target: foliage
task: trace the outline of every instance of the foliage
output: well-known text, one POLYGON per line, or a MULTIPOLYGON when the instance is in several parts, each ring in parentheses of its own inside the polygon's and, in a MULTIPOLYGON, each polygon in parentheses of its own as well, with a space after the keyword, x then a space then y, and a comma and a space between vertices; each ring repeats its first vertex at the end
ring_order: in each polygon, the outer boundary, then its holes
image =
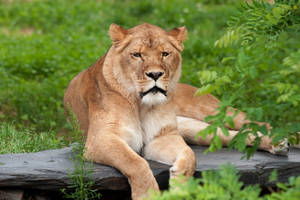
MULTIPOLYGON (((273 128, 270 134, 275 145, 280 140, 287 137, 291 143, 295 143, 299 142, 299 137, 296 132, 300 132, 300 97, 299 66, 300 55, 299 51, 300 45, 299 39, 300 35, 300 4, 297 0, 293 1, 277 0, 275 4, 271 5, 262 1, 254 1, 250 4, 246 3, 241 4, 238 13, 233 16, 228 22, 228 30, 220 39, 215 42, 215 46, 224 50, 226 53, 219 64, 199 72, 198 75, 202 85, 198 90, 198 94, 213 93, 221 97, 223 103, 219 107, 220 113, 215 116, 206 119, 207 122, 215 121, 208 128, 200 134, 206 135, 216 130, 217 126, 222 127, 229 119, 224 115, 226 108, 230 106, 238 108, 246 113, 249 119, 255 121, 262 121, 269 122, 273 128)), ((247 158, 253 153, 259 144, 261 136, 257 132, 261 132, 264 136, 269 134, 265 126, 260 126, 254 123, 245 126, 240 130, 238 135, 231 141, 230 148, 235 148, 247 154, 247 158), (248 133, 257 137, 252 148, 246 148, 245 143, 248 133)), ((210 146, 210 150, 214 150, 221 147, 216 141, 210 146)), ((216 134, 212 140, 218 141, 216 134)), ((222 128, 225 135, 226 133, 226 128, 222 128)))
POLYGON ((296 177, 298 178, 292 177, 289 178, 289 183, 287 184, 278 183, 277 186, 281 191, 278 193, 273 193, 265 198, 268 200, 285 200, 287 199, 292 200, 296 200, 300 198, 300 176, 296 177))
POLYGON ((238 2, 242 2, 238 0, 200 0, 201 3, 206 4, 213 4, 215 5, 218 4, 216 5, 221 4, 236 4, 238 2))
POLYGON ((84 155, 84 146, 83 142, 78 142, 80 143, 73 144, 72 152, 73 152, 74 157, 71 157, 71 159, 74 164, 74 170, 69 172, 69 178, 71 181, 71 185, 67 188, 63 188, 61 191, 66 199, 88 200, 93 199, 100 199, 101 195, 100 193, 97 193, 97 190, 92 188, 94 184, 93 177, 93 164, 90 160, 90 162, 86 162, 83 155, 84 155))
POLYGON ((226 166, 221 166, 219 171, 206 171, 202 173, 202 178, 198 179, 192 178, 185 183, 183 185, 181 180, 174 180, 171 182, 170 189, 161 193, 154 194, 147 199, 152 200, 217 200, 221 199, 242 200, 268 200, 299 199, 300 195, 300 177, 292 177, 289 179, 289 183, 285 184, 281 183, 278 183, 277 186, 280 190, 278 193, 274 193, 260 196, 261 191, 258 185, 254 185, 244 186, 239 180, 239 175, 237 175, 237 170, 233 166, 229 165, 224 165, 226 166))
POLYGON ((95 199, 100 199, 101 195, 100 193, 97 193, 97 190, 92 188, 94 184, 93 173, 93 162, 91 161, 86 162, 84 155, 85 151, 85 145, 84 143, 85 139, 84 135, 80 129, 79 125, 76 119, 74 114, 71 112, 72 127, 73 139, 79 143, 73 144, 72 150, 73 156, 70 157, 74 165, 74 170, 69 172, 69 178, 71 181, 71 185, 67 188, 63 188, 61 191, 66 199, 86 200, 95 199))

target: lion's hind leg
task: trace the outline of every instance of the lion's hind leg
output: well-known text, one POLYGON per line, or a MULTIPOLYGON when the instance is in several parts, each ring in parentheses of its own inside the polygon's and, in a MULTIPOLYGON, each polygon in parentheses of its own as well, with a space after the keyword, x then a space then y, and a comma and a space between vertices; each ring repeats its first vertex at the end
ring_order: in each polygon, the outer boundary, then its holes
MULTIPOLYGON (((184 139, 188 144, 204 145, 206 146, 210 144, 212 137, 212 135, 208 135, 205 139, 197 135, 200 131, 206 128, 206 127, 210 125, 202 121, 191 118, 185 117, 177 116, 177 121, 179 133, 184 139)), ((273 154, 287 155, 288 151, 288 147, 286 142, 283 142, 282 145, 274 146, 272 144, 272 140, 268 137, 263 136, 261 142, 258 149, 262 150, 267 151, 273 154)), ((238 131, 233 130, 229 130, 229 136, 225 136, 222 132, 220 128, 218 128, 217 133, 217 135, 221 138, 223 146, 227 146, 231 140, 238 132, 238 131)), ((248 146, 251 146, 253 141, 256 138, 252 136, 249 136, 246 142, 248 146)))
MULTIPOLYGON (((300 142, 297 144, 292 145, 292 147, 299 148, 300 148, 300 142)), ((298 132, 299 137, 300 139, 300 132, 298 132)))
MULTIPOLYGON (((179 133, 184 139, 188 144, 204 145, 206 146, 210 145, 211 139, 212 139, 212 135, 208 135, 205 139, 200 136, 197 135, 200 131, 205 129, 209 124, 202 121, 191 118, 177 116, 177 122, 179 133)), ((238 131, 229 131, 230 136, 225 136, 220 129, 219 130, 218 128, 217 133, 221 138, 223 146, 227 146, 231 139, 236 135, 238 131)))

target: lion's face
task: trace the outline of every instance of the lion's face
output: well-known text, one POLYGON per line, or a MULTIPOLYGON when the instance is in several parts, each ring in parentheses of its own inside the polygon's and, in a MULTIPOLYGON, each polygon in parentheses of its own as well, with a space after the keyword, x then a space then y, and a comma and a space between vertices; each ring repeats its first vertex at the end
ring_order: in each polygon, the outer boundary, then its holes
POLYGON ((182 43, 186 36, 186 29, 182 28, 174 29, 168 32, 167 32, 160 28, 149 24, 143 24, 130 29, 126 30, 116 25, 112 25, 110 29, 110 34, 114 44, 114 51, 118 55, 115 59, 119 68, 114 70, 117 79, 130 93, 134 93, 140 99, 142 104, 151 105, 160 104, 168 100, 172 94, 175 86, 180 77, 181 69, 181 57, 180 52, 183 48, 182 43))

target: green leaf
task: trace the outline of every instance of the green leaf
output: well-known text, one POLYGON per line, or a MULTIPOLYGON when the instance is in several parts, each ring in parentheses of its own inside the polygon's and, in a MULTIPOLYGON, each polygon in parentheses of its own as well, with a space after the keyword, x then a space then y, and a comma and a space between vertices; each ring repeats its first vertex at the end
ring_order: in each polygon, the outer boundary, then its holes
POLYGON ((210 84, 208 84, 200 88, 196 91, 195 96, 205 95, 211 93, 213 89, 212 85, 210 84))
POLYGON ((221 136, 215 135, 214 138, 214 142, 216 146, 216 149, 221 149, 222 147, 222 141, 220 137, 221 136))
POLYGON ((220 125, 220 127, 222 131, 225 136, 229 136, 229 132, 227 128, 226 127, 222 125, 221 127, 220 125))
POLYGON ((276 169, 272 171, 269 178, 269 182, 272 182, 277 181, 278 177, 278 174, 276 169))
POLYGON ((229 125, 229 127, 233 129, 235 127, 234 120, 233 121, 234 116, 226 116, 224 119, 225 123, 229 125))

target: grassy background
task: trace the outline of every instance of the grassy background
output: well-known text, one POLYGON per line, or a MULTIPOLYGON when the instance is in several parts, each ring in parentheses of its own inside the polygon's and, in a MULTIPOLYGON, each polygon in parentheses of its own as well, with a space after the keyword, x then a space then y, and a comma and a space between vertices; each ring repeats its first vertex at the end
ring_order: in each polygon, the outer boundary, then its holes
POLYGON ((226 21, 235 11, 235 5, 237 1, 214 1, 213 5, 209 1, 157 0, 135 1, 131 0, 125 1, 118 0, 112 1, 105 0, 101 1, 87 0, 43 0, 21 1, 16 0, 10 1, 2 0, 0 4, 0 119, 2 128, 0 133, 1 143, 0 149, 4 149, 4 145, 11 141, 7 134, 21 129, 20 139, 25 135, 50 131, 49 138, 52 142, 54 132, 60 135, 68 131, 70 127, 66 121, 62 101, 65 89, 72 78, 79 72, 91 65, 107 51, 111 44, 108 34, 108 28, 112 22, 128 28, 144 22, 152 23, 166 29, 185 25, 189 31, 189 38, 186 42, 183 54, 183 73, 180 81, 198 86, 199 82, 196 72, 202 69, 217 65, 222 58, 222 52, 215 50, 214 43, 225 31, 226 21))

